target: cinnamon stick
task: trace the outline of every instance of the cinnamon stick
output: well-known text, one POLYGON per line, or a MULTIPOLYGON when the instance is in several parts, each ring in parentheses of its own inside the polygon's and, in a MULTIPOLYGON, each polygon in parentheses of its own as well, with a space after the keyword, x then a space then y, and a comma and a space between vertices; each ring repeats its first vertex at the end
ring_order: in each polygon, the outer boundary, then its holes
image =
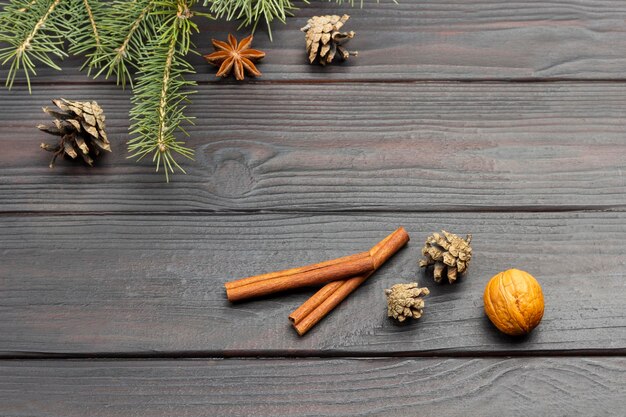
MULTIPOLYGON (((327 284, 323 287, 311 297, 289 316, 289 318, 295 326, 310 314, 346 282, 344 279, 340 281, 334 281, 327 284)), ((370 256, 379 253, 380 250, 387 245, 390 240, 395 236, 403 236, 403 228, 399 228, 376 245, 369 251, 370 256)), ((372 274, 367 274, 366 278, 372 274)), ((381 260, 380 255, 377 259, 381 260)), ((355 277, 361 279, 364 277, 355 277)), ((345 291, 348 288, 344 288, 345 291)))
POLYGON ((303 304, 289 316, 290 321, 298 334, 302 336, 327 315, 349 295, 361 285, 374 272, 371 272, 363 276, 358 276, 345 280, 332 282, 328 284, 321 289, 313 296, 303 304))
POLYGON ((225 285, 228 300, 233 302, 266 295, 290 289, 308 286, 322 285, 332 281, 345 279, 357 275, 361 275, 374 270, 376 261, 367 251, 358 254, 297 268, 250 277, 239 280, 228 282, 225 285))
POLYGON ((300 323, 305 318, 308 316, 316 309, 331 295, 345 283, 344 279, 339 281, 334 281, 327 284, 319 290, 297 309, 289 315, 289 319, 294 326, 300 323))
MULTIPOLYGON (((349 295, 372 275, 376 271, 372 271, 366 274, 341 281, 335 281, 326 285, 304 303, 289 316, 293 326, 299 335, 302 336, 329 313, 349 295)), ((390 235, 373 247, 369 252, 374 261, 375 269, 377 269, 409 241, 409 237, 404 229, 400 227, 390 235)))
POLYGON ((263 281, 280 277, 284 277, 291 276, 328 267, 339 264, 348 262, 369 256, 368 252, 363 252, 353 255, 351 255, 301 267, 258 275, 233 281, 227 282, 224 285, 227 290, 263 281))
MULTIPOLYGON (((393 237, 402 239, 397 230, 375 246, 372 250, 302 267, 259 275, 225 283, 226 292, 228 300, 233 302, 266 295, 286 290, 307 286, 323 285, 329 282, 346 279, 351 277, 364 275, 375 270, 382 264, 384 256, 383 249, 390 250, 395 244, 389 240, 393 237)), ((398 241, 394 243, 403 246, 405 242, 398 241)))

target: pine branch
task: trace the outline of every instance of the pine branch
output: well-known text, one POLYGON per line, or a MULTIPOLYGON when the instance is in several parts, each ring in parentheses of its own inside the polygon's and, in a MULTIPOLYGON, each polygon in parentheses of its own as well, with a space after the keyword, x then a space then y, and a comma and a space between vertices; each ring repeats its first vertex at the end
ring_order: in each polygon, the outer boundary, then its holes
POLYGON ((105 12, 105 6, 98 0, 76 0, 68 2, 67 16, 71 17, 74 29, 69 33, 69 39, 71 44, 69 52, 75 55, 81 55, 86 54, 88 59, 81 69, 88 68, 88 75, 94 66, 98 66, 97 61, 100 55, 104 52, 101 37, 101 29, 100 20, 105 12), (89 64, 94 61, 94 65, 89 64))
POLYGON ((64 58, 68 55, 62 50, 67 27, 56 10, 62 0, 42 0, 38 1, 12 0, 3 10, 0 14, 0 42, 7 43, 8 47, 0 49, 0 63, 4 65, 10 62, 10 66, 6 81, 6 86, 11 89, 18 72, 23 71, 27 81, 29 92, 31 91, 30 74, 35 75, 36 61, 57 70, 61 68, 54 62, 52 57, 64 58))
POLYGON ((89 55, 87 64, 88 68, 101 67, 97 73, 96 77, 102 74, 107 78, 114 74, 116 75, 117 83, 125 86, 128 81, 132 86, 132 79, 131 70, 138 68, 138 62, 147 44, 157 36, 156 29, 160 23, 155 12, 158 1, 152 0, 115 0, 108 8, 107 12, 102 14, 100 19, 101 53, 89 55))
POLYGON ((66 15, 71 23, 72 30, 69 31, 69 37, 70 45, 69 52, 74 55, 87 55, 87 60, 80 69, 87 67, 87 74, 91 73, 92 68, 101 66, 96 62, 104 51, 102 43, 102 31, 100 21, 106 12, 106 5, 97 0, 65 0, 66 15))
POLYGON ((204 0, 204 6, 210 5, 210 12, 218 18, 224 18, 227 20, 242 19, 241 27, 253 25, 252 32, 254 32, 260 20, 264 20, 267 26, 269 36, 272 40, 271 24, 275 18, 284 23, 287 17, 292 15, 291 11, 297 9, 290 0, 204 0))
POLYGON ((139 62, 140 71, 137 77, 132 101, 134 106, 131 110, 131 134, 136 136, 128 142, 129 152, 139 160, 151 154, 157 170, 163 165, 167 182, 175 167, 185 172, 176 161, 173 154, 178 154, 191 159, 194 152, 175 137, 178 130, 186 134, 180 124, 193 122, 184 113, 185 107, 184 103, 189 101, 188 96, 195 92, 188 89, 197 83, 184 79, 185 75, 195 72, 193 68, 185 59, 191 47, 190 36, 193 31, 198 31, 197 26, 190 19, 192 15, 190 8, 196 0, 163 0, 158 2, 154 13, 163 19, 163 23, 159 26, 157 38, 147 45, 147 50, 139 62))
POLYGON ((83 0, 84 8, 88 15, 89 21, 91 28, 91 35, 93 39, 96 48, 101 48, 101 43, 100 38, 98 32, 98 26, 96 23, 94 15, 94 9, 100 6, 98 0, 83 0))

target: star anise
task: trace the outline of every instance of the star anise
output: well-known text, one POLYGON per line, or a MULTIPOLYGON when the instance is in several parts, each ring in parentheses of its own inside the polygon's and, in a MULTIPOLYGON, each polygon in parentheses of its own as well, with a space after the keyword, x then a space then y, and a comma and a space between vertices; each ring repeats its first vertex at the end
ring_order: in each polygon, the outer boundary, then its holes
POLYGON ((216 75, 224 77, 228 76, 232 70, 237 80, 244 80, 244 69, 250 74, 254 76, 260 76, 261 72, 256 67, 253 62, 264 57, 265 53, 261 51, 249 48, 254 37, 251 35, 243 39, 238 43, 234 35, 228 34, 228 43, 213 39, 212 43, 217 52, 203 56, 211 64, 220 67, 216 75))

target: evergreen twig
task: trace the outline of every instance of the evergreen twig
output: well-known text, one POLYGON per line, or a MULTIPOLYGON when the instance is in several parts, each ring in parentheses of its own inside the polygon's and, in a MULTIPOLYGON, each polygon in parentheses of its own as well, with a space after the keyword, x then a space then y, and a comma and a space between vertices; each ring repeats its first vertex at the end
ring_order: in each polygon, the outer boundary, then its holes
POLYGON ((146 45, 157 36, 156 29, 160 25, 155 12, 157 1, 153 0, 135 0, 131 1, 115 0, 109 7, 107 13, 103 14, 100 22, 102 37, 102 52, 88 57, 88 67, 101 67, 95 77, 104 74, 106 79, 115 73, 118 83, 124 87, 128 81, 132 85, 131 69, 136 69, 146 45))
MULTIPOLYGON (((272 39, 271 24, 275 18, 285 24, 287 16, 292 15, 291 11, 296 9, 291 0, 204 0, 204 6, 210 6, 210 12, 218 18, 224 18, 227 20, 243 20, 239 28, 252 25, 252 33, 256 30, 257 25, 261 19, 266 23, 270 40, 272 39)), ((306 4, 309 1, 304 0, 306 4)))
POLYGON ((185 58, 192 46, 190 39, 192 31, 198 31, 196 24, 191 21, 192 13, 190 9, 197 0, 162 0, 156 2, 155 15, 163 20, 157 31, 157 36, 147 47, 139 62, 141 70, 137 75, 131 112, 131 134, 136 136, 128 142, 129 152, 139 160, 151 154, 157 170, 163 166, 167 182, 175 167, 185 172, 174 158, 173 153, 192 159, 193 151, 185 146, 183 142, 176 138, 177 129, 187 135, 181 124, 194 122, 184 114, 189 95, 195 92, 188 89, 197 84, 193 81, 185 80, 185 75, 196 72, 185 58))
POLYGON ((87 68, 89 73, 94 66, 99 66, 89 63, 97 60, 103 52, 101 20, 105 13, 105 6, 98 0, 74 0, 69 3, 67 14, 72 20, 76 22, 74 28, 69 34, 69 39, 71 44, 69 52, 75 55, 87 55, 88 59, 81 69, 87 68))
POLYGON ((67 56, 63 49, 64 40, 66 29, 56 10, 62 0, 44 0, 36 1, 14 0, 6 5, 0 14, 0 42, 10 45, 0 49, 0 64, 4 65, 11 62, 6 81, 6 85, 10 90, 17 74, 20 70, 24 72, 29 91, 31 91, 30 76, 35 74, 35 62, 39 62, 57 70, 62 69, 53 61, 53 57, 62 58, 67 56))

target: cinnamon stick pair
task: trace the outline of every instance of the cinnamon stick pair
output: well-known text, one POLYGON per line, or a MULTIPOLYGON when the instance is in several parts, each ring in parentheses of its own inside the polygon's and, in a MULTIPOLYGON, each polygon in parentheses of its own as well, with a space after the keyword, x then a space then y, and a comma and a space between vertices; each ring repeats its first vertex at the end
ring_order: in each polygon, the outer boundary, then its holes
POLYGON ((304 334, 331 311, 393 255, 409 241, 409 237, 404 228, 400 227, 368 251, 303 267, 269 273, 228 282, 225 285, 228 300, 234 302, 305 286, 326 285, 290 315, 289 319, 300 336, 304 334))

